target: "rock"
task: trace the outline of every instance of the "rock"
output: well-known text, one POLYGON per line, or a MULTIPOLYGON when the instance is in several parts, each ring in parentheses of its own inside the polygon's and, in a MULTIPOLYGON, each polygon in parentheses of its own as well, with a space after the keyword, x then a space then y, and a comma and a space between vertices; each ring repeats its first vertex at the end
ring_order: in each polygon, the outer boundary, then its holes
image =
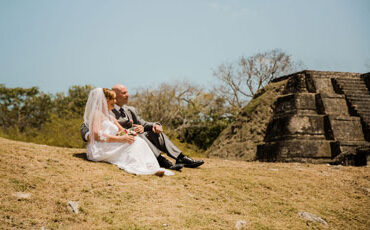
POLYGON ((247 222, 243 220, 238 220, 235 225, 235 229, 238 230, 246 229, 247 222))
POLYGON ((163 227, 168 227, 168 224, 163 224, 163 227))
POLYGON ((74 213, 78 214, 79 212, 79 207, 78 202, 73 201, 69 201, 68 203, 68 207, 70 207, 74 213))
POLYGON ((309 221, 316 222, 326 225, 328 225, 326 221, 319 217, 313 214, 306 212, 299 212, 298 215, 304 219, 308 220, 309 221))
POLYGON ((24 199, 28 199, 32 196, 31 195, 30 193, 14 192, 16 193, 13 193, 13 197, 14 196, 18 198, 18 200, 24 199))
POLYGON ((277 171, 279 170, 275 168, 271 168, 268 170, 273 171, 277 171))
POLYGON ((331 167, 333 168, 331 169, 335 169, 339 170, 343 167, 340 165, 336 165, 331 167))

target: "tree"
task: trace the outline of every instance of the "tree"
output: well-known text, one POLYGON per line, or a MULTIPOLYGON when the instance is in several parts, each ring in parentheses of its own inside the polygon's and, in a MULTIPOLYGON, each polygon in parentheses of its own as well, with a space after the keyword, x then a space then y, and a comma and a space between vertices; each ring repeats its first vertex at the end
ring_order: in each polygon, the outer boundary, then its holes
POLYGON ((87 101, 90 90, 93 88, 91 85, 87 85, 83 86, 73 85, 75 86, 70 87, 68 91, 68 95, 66 96, 62 93, 57 93, 53 100, 54 106, 54 110, 53 112, 57 114, 59 117, 64 118, 68 117, 69 118, 78 118, 78 117, 82 118, 84 113, 85 105, 87 101))
POLYGON ((0 85, 0 124, 4 130, 5 129, 11 127, 16 127, 22 132, 26 127, 30 127, 40 129, 43 124, 49 119, 50 115, 50 110, 52 106, 51 100, 51 96, 43 93, 39 91, 37 87, 27 88, 7 88, 3 85, 0 85))
POLYGON ((198 87, 186 82, 179 83, 169 84, 163 83, 157 88, 144 88, 138 89, 136 93, 132 96, 130 101, 139 111, 140 116, 149 121, 157 121, 173 129, 191 120, 192 115, 186 108, 189 103, 192 103, 193 98, 199 94, 200 90, 198 87))
POLYGON ((200 92, 192 101, 192 102, 187 105, 186 109, 190 115, 192 114, 191 118, 187 122, 180 126, 175 129, 178 134, 178 138, 182 141, 194 144, 202 149, 207 149, 213 142, 218 136, 221 132, 231 121, 226 109, 225 104, 225 100, 211 92, 200 92))
POLYGON ((288 74, 294 71, 302 65, 301 63, 297 63, 292 60, 291 56, 278 49, 275 49, 268 52, 258 53, 247 58, 243 56, 234 64, 221 64, 213 74, 219 80, 220 85, 215 88, 216 92, 227 101, 231 108, 233 114, 237 114, 256 93, 257 91, 265 86, 275 78, 285 74, 288 74))
POLYGON ((140 116, 149 121, 158 121, 167 129, 166 133, 177 137, 180 141, 194 144, 200 148, 205 149, 210 146, 220 133, 230 122, 227 112, 224 99, 216 95, 212 92, 207 92, 195 85, 185 82, 180 83, 166 84, 162 84, 157 88, 152 88, 140 89, 133 95, 131 101, 139 111, 140 116))

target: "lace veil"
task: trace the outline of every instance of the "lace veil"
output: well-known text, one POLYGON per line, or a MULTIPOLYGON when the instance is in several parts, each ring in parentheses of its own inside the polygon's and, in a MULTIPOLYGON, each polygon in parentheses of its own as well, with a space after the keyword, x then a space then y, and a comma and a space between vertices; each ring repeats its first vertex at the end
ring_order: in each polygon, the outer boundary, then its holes
POLYGON ((102 124, 104 120, 113 120, 109 113, 107 102, 102 88, 96 88, 91 90, 86 104, 84 116, 84 124, 88 127, 89 131, 89 143, 93 143, 98 140, 98 136, 102 136, 102 124))

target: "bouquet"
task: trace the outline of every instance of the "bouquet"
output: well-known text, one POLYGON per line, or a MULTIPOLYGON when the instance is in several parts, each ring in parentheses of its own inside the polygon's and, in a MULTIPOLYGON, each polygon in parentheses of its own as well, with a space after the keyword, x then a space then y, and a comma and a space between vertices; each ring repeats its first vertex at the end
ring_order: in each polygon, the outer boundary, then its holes
POLYGON ((137 136, 137 132, 133 129, 135 128, 132 128, 128 129, 124 129, 116 135, 121 136, 128 134, 127 135, 137 136))

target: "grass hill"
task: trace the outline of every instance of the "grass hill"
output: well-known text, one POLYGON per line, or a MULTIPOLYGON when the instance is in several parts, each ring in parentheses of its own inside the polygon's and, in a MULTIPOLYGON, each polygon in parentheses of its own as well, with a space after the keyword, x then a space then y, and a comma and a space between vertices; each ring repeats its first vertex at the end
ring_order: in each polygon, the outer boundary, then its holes
POLYGON ((129 174, 110 164, 86 161, 84 149, 63 148, 27 143, 0 138, 0 229, 88 229, 233 229, 237 220, 245 220, 247 229, 370 229, 370 167, 348 167, 291 163, 268 163, 233 161, 206 157, 204 165, 197 169, 184 169, 173 176, 160 178, 155 176, 137 176, 129 174), (328 225, 305 220, 297 214, 304 211, 317 215, 326 221, 328 225), (69 201, 79 202, 78 214, 71 211, 68 206, 69 201), (30 196, 23 198, 19 197, 19 193, 30 196))

